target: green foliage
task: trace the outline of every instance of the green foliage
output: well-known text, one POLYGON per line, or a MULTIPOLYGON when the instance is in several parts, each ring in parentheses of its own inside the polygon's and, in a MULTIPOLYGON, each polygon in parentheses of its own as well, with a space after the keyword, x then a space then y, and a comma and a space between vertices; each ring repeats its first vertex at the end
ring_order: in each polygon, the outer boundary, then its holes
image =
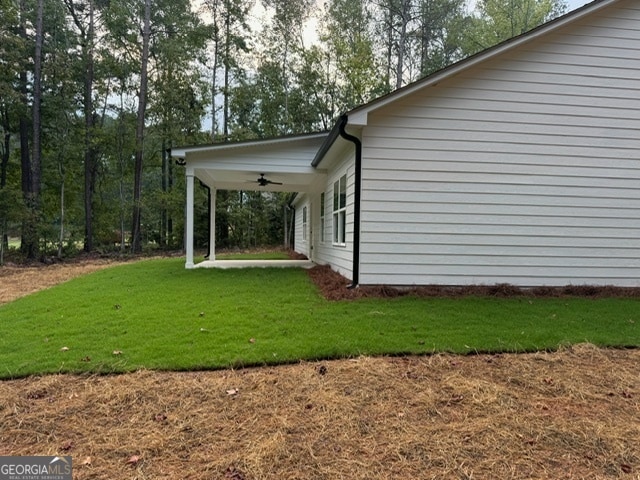
MULTIPOLYGON (((218 191, 216 203, 216 217, 217 237, 216 246, 220 248, 238 247, 243 249, 252 247, 282 245, 283 241, 283 210, 289 199, 288 194, 273 192, 263 192, 241 191, 230 192, 218 191)), ((208 236, 200 241, 208 244, 208 236)), ((202 208, 202 214, 206 214, 206 210, 202 208)), ((205 236, 208 232, 202 232, 205 236)))
POLYGON ((0 69, 0 110, 5 114, 6 110, 17 105, 20 94, 17 89, 17 79, 16 75, 19 70, 24 68, 25 57, 24 53, 25 45, 24 39, 17 34, 20 19, 18 7, 17 3, 12 0, 2 0, 0 4, 2 15, 0 21, 0 56, 3 65, 0 69))
POLYGON ((18 226, 22 223, 22 218, 26 211, 20 190, 6 185, 4 188, 0 188, 0 266, 4 265, 5 253, 10 247, 8 239, 9 236, 16 236, 19 230, 18 226))
POLYGON ((185 270, 180 259, 146 261, 107 269, 69 282, 0 307, 0 377, 6 378, 56 372, 122 372, 141 368, 179 370, 222 368, 365 355, 447 352, 514 352, 555 349, 562 345, 583 342, 615 347, 640 345, 639 301, 632 299, 592 299, 576 298, 523 300, 490 298, 424 299, 408 297, 391 300, 370 299, 347 302, 328 302, 320 297, 304 271, 295 269, 185 270))
MULTIPOLYGON (((261 29, 252 25, 253 0, 204 0, 200 11, 189 0, 159 0, 152 2, 148 107, 145 131, 141 201, 144 238, 152 248, 180 248, 183 236, 184 179, 182 170, 165 153, 170 147, 208 142, 250 139, 329 130, 341 113, 464 57, 529 29, 565 11, 562 0, 481 0, 472 15, 465 13, 464 0, 327 0, 321 11, 312 0, 262 0, 267 15, 261 29), (319 26, 314 44, 305 37, 305 29, 314 17, 319 26), (212 127, 203 132, 206 117, 212 117, 212 127)), ((42 120, 41 198, 35 199, 28 190, 29 162, 33 155, 33 100, 36 0, 0 0, 0 188, 5 188, 2 218, 3 229, 19 236, 33 235, 46 254, 62 254, 79 245, 98 250, 123 249, 129 241, 133 203, 136 118, 141 62, 143 0, 44 0, 44 27, 41 116, 42 120), (33 211, 25 217, 25 204, 31 205, 33 211)), ((277 242, 283 233, 274 231, 281 223, 283 198, 228 191, 218 203, 218 240, 220 245, 251 245, 277 242), (248 208, 264 211, 265 218, 259 220, 248 208)), ((197 191, 196 236, 201 247, 208 243, 206 192, 197 191)))
POLYGON ((268 42, 277 50, 286 50, 301 34, 304 20, 308 17, 312 7, 314 6, 314 0, 262 0, 262 3, 273 10, 273 19, 269 33, 274 37, 268 42))
POLYGON ((442 0, 438 1, 428 0, 419 3, 417 14, 418 23, 415 30, 416 48, 420 60, 419 69, 420 75, 424 76, 446 67, 464 56, 461 46, 462 39, 466 34, 465 30, 468 17, 464 12, 465 4, 464 0, 442 0))
POLYGON ((10 223, 19 223, 21 220, 24 208, 23 201, 20 190, 7 185, 5 188, 0 189, 0 218, 10 223))
POLYGON ((461 43, 467 54, 472 54, 490 47, 496 44, 522 34, 562 14, 566 10, 566 5, 563 0, 482 0, 477 3, 478 15, 469 19, 468 30, 461 43))
POLYGON ((304 54, 305 50, 302 33, 304 23, 308 16, 313 2, 309 0, 264 0, 265 6, 271 8, 273 13, 273 21, 263 29, 262 36, 264 40, 263 49, 257 59, 258 64, 255 74, 240 77, 236 86, 229 92, 231 116, 242 121, 235 124, 243 130, 245 138, 267 138, 282 135, 317 130, 322 118, 321 112, 310 111, 309 92, 302 89, 300 77, 310 73, 300 66, 305 64, 304 54))
POLYGON ((250 4, 249 0, 206 0, 204 4, 206 9, 212 18, 211 31, 211 54, 212 58, 210 63, 211 75, 210 91, 211 99, 211 139, 215 141, 220 134, 225 141, 230 139, 230 98, 231 84, 243 77, 244 67, 241 63, 241 59, 249 50, 248 40, 251 30, 248 23, 250 4), (218 96, 222 96, 222 102, 218 101, 218 96))
POLYGON ((327 70, 336 72, 335 87, 339 111, 345 111, 370 100, 383 92, 386 82, 380 77, 381 65, 374 52, 375 47, 372 29, 373 17, 366 3, 362 0, 333 0, 328 4, 324 27, 324 32, 321 38, 326 45, 331 62, 327 70))

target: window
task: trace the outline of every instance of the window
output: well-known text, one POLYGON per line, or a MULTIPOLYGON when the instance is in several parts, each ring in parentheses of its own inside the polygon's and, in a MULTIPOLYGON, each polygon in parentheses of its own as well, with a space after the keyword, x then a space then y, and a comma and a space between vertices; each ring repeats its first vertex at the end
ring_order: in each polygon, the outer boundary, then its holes
POLYGON ((305 241, 307 240, 307 206, 303 207, 302 216, 302 240, 305 241))
POLYGON ((346 202, 347 177, 345 173, 339 180, 334 183, 333 198, 333 243, 343 245, 346 243, 346 202))
POLYGON ((323 192, 320 197, 320 242, 323 243, 325 242, 325 193, 323 192))

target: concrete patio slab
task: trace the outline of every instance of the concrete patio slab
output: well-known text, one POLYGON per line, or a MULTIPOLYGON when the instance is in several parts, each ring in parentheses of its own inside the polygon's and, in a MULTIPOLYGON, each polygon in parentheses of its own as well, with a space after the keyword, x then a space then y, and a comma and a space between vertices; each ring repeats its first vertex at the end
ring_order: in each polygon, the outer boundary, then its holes
POLYGON ((312 268, 315 264, 309 260, 206 260, 195 265, 194 268, 215 268, 222 269, 245 268, 303 268, 307 269, 312 268))

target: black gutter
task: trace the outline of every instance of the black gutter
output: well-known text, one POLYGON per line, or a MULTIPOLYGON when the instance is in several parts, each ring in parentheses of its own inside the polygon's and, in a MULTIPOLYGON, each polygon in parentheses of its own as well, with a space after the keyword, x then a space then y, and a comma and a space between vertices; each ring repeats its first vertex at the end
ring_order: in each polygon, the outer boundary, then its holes
POLYGON ((345 114, 340 117, 338 128, 340 136, 346 140, 355 144, 355 173, 354 186, 355 190, 354 195, 354 216, 353 259, 352 261, 353 265, 352 284, 348 286, 349 290, 358 286, 359 280, 360 246, 361 189, 362 179, 361 171, 362 163, 362 142, 355 136, 348 134, 345 129, 348 122, 348 116, 345 114))
POLYGON ((346 114, 341 116, 339 120, 328 133, 326 138, 320 147, 313 160, 312 159, 311 167, 317 167, 340 134, 340 126, 343 120, 341 119, 346 118, 346 114))

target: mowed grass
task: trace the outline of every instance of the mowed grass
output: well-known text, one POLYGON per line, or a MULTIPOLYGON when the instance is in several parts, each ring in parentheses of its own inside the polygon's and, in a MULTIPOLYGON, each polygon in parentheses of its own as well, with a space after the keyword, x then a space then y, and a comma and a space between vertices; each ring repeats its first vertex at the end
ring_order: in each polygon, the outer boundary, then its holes
POLYGON ((296 269, 184 270, 182 259, 145 260, 99 271, 0 307, 0 377, 9 378, 56 372, 124 372, 142 368, 174 370, 213 369, 364 355, 452 352, 457 353, 551 350, 567 344, 589 342, 599 346, 632 347, 640 346, 640 301, 632 299, 436 298, 366 299, 331 303, 320 296, 305 271, 296 269))

